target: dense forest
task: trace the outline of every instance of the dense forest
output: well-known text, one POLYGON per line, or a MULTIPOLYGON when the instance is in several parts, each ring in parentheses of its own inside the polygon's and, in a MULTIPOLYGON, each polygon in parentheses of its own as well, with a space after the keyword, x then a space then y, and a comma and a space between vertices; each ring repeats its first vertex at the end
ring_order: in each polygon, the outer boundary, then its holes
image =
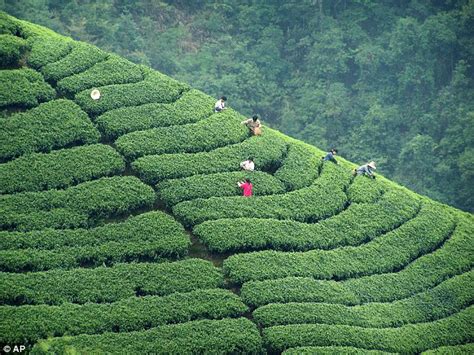
POLYGON ((474 24, 474 0, 340 0, 260 1, 206 0, 184 1, 124 0, 0 0, 0 9, 18 17, 47 26, 61 33, 122 55, 135 62, 148 65, 217 97, 226 94, 230 106, 246 114, 258 113, 266 124, 321 148, 337 147, 341 155, 356 162, 375 160, 381 173, 416 191, 466 210, 474 211, 474 88, 473 84, 474 24))

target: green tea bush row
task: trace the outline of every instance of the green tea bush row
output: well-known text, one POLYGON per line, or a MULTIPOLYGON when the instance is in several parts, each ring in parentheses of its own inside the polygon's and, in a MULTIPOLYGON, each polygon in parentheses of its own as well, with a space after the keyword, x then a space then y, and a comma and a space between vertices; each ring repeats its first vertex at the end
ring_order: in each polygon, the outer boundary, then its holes
POLYGON ((179 259, 187 255, 190 241, 182 226, 165 214, 158 212, 152 212, 132 218, 123 223, 111 224, 88 230, 56 230, 50 229, 26 233, 10 232, 0 232, 5 239, 2 243, 7 247, 0 251, 0 270, 9 272, 42 271, 57 268, 68 269, 83 266, 97 266, 105 264, 109 265, 119 262, 142 261, 162 261, 179 259))
POLYGON ((26 51, 30 47, 27 41, 19 37, 7 34, 0 34, 0 59, 1 67, 16 66, 18 65, 20 60, 26 51))
POLYGON ((372 203, 376 201, 383 193, 386 189, 383 181, 379 179, 378 180, 374 180, 364 176, 356 176, 353 182, 348 190, 348 196, 349 200, 353 203, 372 203))
MULTIPOLYGON (((32 214, 31 218, 35 217, 36 212, 38 217, 43 217, 41 221, 37 222, 42 228, 50 226, 48 220, 43 219, 48 216, 47 212, 56 209, 64 209, 78 212, 88 216, 92 220, 129 212, 138 208, 151 206, 155 199, 155 194, 152 188, 144 184, 135 177, 128 176, 124 177, 116 177, 104 178, 83 183, 65 190, 50 190, 42 192, 25 192, 12 195, 0 195, 0 225, 4 228, 15 228, 24 221, 25 215, 32 214)), ((51 223, 52 228, 55 223, 54 217, 51 223)))
POLYGON ((26 191, 38 191, 56 188, 65 188, 75 184, 90 180, 104 176, 116 175, 124 171, 125 167, 125 163, 119 153, 109 146, 100 144, 97 144, 59 150, 48 153, 33 153, 19 158, 4 164, 0 164, 0 193, 6 194, 10 193, 26 191))
POLYGON ((14 17, 9 15, 1 10, 0 15, 0 33, 3 34, 8 34, 13 35, 17 34, 20 30, 20 25, 18 24, 18 20, 14 17))
POLYGON ((241 196, 225 197, 217 197, 181 202, 173 207, 173 214, 187 226, 199 224, 207 220, 214 220, 224 218, 238 218, 245 217, 262 218, 291 219, 310 222, 333 215, 343 209, 346 202, 346 195, 343 190, 349 183, 349 175, 347 171, 334 165, 326 168, 318 179, 309 187, 280 195, 262 196, 247 198, 241 196))
POLYGON ((85 71, 67 77, 58 81, 57 86, 60 92, 66 95, 76 94, 77 93, 84 90, 106 85, 132 83, 140 81, 144 79, 143 71, 141 67, 127 60, 115 55, 110 55, 107 60, 98 63, 85 71))
POLYGON ((237 182, 244 180, 245 178, 249 178, 253 185, 253 192, 255 196, 285 193, 285 189, 283 185, 278 179, 267 173, 259 171, 236 171, 232 172, 218 173, 206 175, 196 175, 185 178, 164 180, 156 185, 157 192, 159 199, 164 201, 169 207, 183 201, 201 198, 209 198, 215 196, 227 196, 242 195, 242 190, 237 186, 237 182))
POLYGON ((452 355, 473 354, 474 352, 474 343, 470 343, 466 344, 449 346, 444 346, 434 349, 432 349, 422 352, 422 355, 437 355, 448 354, 452 355))
POLYGON ((144 71, 145 79, 137 83, 110 85, 99 87, 101 94, 100 100, 93 100, 90 96, 90 90, 84 90, 75 95, 75 101, 88 113, 95 116, 114 109, 132 106, 137 106, 152 103, 170 103, 176 101, 184 91, 190 90, 188 86, 158 72, 142 68, 144 71))
POLYGON ((291 276, 306 276, 321 279, 358 277, 377 273, 392 272, 406 265, 421 255, 431 252, 447 238, 453 230, 455 225, 454 218, 444 206, 427 202, 422 208, 418 216, 394 230, 359 247, 345 247, 338 249, 326 251, 318 250, 303 252, 289 252, 267 251, 233 255, 224 261, 224 270, 227 276, 235 283, 241 283, 252 280, 276 279, 291 276))
POLYGON ((227 290, 219 289, 198 290, 187 293, 177 293, 162 297, 152 296, 126 298, 113 303, 99 304, 89 303, 82 305, 67 303, 57 306, 37 305, 15 306, 0 306, 0 342, 5 343, 21 343, 26 342, 32 344, 41 338, 45 339, 52 334, 56 336, 86 334, 100 334, 106 332, 128 332, 173 323, 185 322, 204 318, 217 319, 241 316, 247 309, 238 296, 227 290))
MULTIPOLYGON (((117 223, 109 223, 99 227, 87 229, 77 229, 67 230, 49 229, 26 232, 14 232, 0 231, 0 250, 23 249, 34 248, 47 250, 54 249, 61 247, 77 247, 98 245, 109 242, 118 242, 135 241, 139 242, 156 241, 162 240, 164 252, 166 245, 183 244, 182 250, 179 254, 185 253, 189 239, 183 227, 170 216, 160 211, 153 211, 130 217, 123 222, 117 223)), ((169 257, 175 255, 170 251, 169 257)))
POLYGON ((4 70, 0 71, 0 86, 2 89, 0 92, 0 107, 16 106, 27 107, 25 108, 37 106, 40 102, 52 100, 56 94, 54 89, 49 84, 45 82, 41 74, 31 69, 14 69, 12 70, 4 70))
POLYGON ((0 273, 0 279, 2 286, 0 293, 0 303, 13 305, 32 304, 61 304, 67 302, 83 304, 89 302, 99 303, 112 302, 134 296, 152 295, 163 296, 177 292, 189 292, 194 290, 220 287, 223 283, 222 273, 209 262, 199 259, 189 259, 170 263, 136 263, 118 264, 112 267, 82 268, 67 270, 54 270, 32 273, 0 273))
POLYGON ((260 170, 265 170, 273 165, 278 164, 283 155, 286 151, 286 143, 281 137, 269 131, 260 136, 252 137, 241 143, 220 148, 208 152, 154 155, 142 157, 132 163, 132 169, 145 181, 151 184, 155 184, 159 181, 166 179, 179 178, 202 174, 208 174, 231 171, 236 171, 240 170, 240 163, 253 156, 256 167, 260 170))
POLYGON ((474 334, 473 320, 474 316, 474 305, 449 317, 432 322, 406 325, 396 328, 366 328, 343 325, 307 324, 280 326, 271 327, 264 330, 264 343, 270 351, 280 352, 288 348, 300 346, 351 346, 366 349, 375 349, 406 354, 412 354, 444 345, 455 345, 473 340, 474 334))
POLYGON ((37 37, 31 40, 31 51, 27 58, 27 62, 29 66, 33 68, 38 70, 46 65, 56 62, 65 57, 70 53, 73 47, 73 41, 54 38, 44 37, 37 37))
POLYGON ((2 229, 11 229, 13 228, 18 231, 25 231, 38 230, 48 228, 85 228, 92 222, 86 213, 65 208, 53 208, 53 209, 46 211, 17 212, 6 214, 2 221, 2 229))
POLYGON ((16 114, 3 121, 0 127, 0 160, 4 160, 19 156, 23 154, 35 152, 48 152, 56 148, 60 148, 76 144, 89 144, 98 142, 100 135, 96 128, 93 126, 86 113, 81 110, 74 102, 67 100, 59 99, 42 104, 35 108, 25 112, 16 114))
POLYGON ((151 103, 138 106, 134 106, 119 108, 109 111, 99 116, 96 120, 98 127, 103 134, 110 139, 114 139, 124 134, 135 131, 153 128, 195 123, 211 115, 213 111, 214 99, 200 91, 194 89, 185 92, 174 102, 166 104, 158 103, 151 103))
POLYGON ((258 308, 253 312, 254 320, 264 327, 279 325, 311 323, 336 324, 376 328, 398 327, 405 324, 427 322, 446 317, 459 311, 472 303, 474 296, 474 270, 454 277, 443 282, 434 288, 406 299, 389 303, 369 303, 358 306, 348 306, 336 304, 318 303, 303 303, 271 304, 258 308))
POLYGON ((281 354, 288 355, 310 354, 329 355, 343 355, 347 354, 354 355, 383 355, 394 354, 388 352, 376 350, 370 350, 357 348, 353 347, 339 346, 325 346, 319 347, 313 346, 315 347, 301 347, 291 348, 285 351, 281 354))
POLYGON ((288 251, 304 251, 312 249, 328 249, 345 245, 358 245, 389 231, 404 223, 415 215, 419 208, 419 202, 400 190, 393 189, 382 197, 377 203, 369 204, 353 204, 347 209, 333 217, 321 221, 315 224, 308 224, 290 220, 261 219, 249 218, 223 219, 212 221, 207 221, 195 227, 193 231, 206 245, 210 250, 222 253, 232 251, 247 250, 270 249, 288 251))
POLYGON ((283 160, 281 167, 276 171, 274 176, 282 181, 285 185, 287 190, 290 191, 309 186, 317 178, 319 169, 321 162, 320 155, 320 151, 304 143, 295 141, 296 142, 290 142, 288 149, 287 157, 283 160))
POLYGON ((180 354, 256 354, 262 352, 261 338, 257 328, 251 321, 245 318, 236 319, 210 320, 193 321, 181 324, 160 326, 149 330, 126 333, 108 333, 101 335, 81 335, 73 337, 53 338, 39 342, 32 350, 30 354, 61 353, 68 351, 76 353, 88 353, 92 350, 98 353, 136 353, 138 349, 139 353, 180 354))
POLYGON ((225 112, 212 115, 209 118, 202 120, 197 123, 177 126, 156 128, 143 131, 138 131, 132 132, 118 138, 115 143, 117 150, 129 160, 134 160, 141 156, 148 155, 170 153, 193 153, 203 151, 207 151, 232 144, 239 143, 249 136, 248 129, 244 126, 240 124, 242 117, 234 111, 226 110, 225 112))
POLYGON ((291 277, 275 280, 253 281, 243 284, 240 295, 246 304, 256 307, 271 303, 304 302, 314 302, 337 303, 349 305, 355 305, 370 302, 390 302, 409 297, 434 287, 441 282, 446 279, 471 270, 474 265, 474 236, 472 232, 474 221, 472 217, 466 216, 460 219, 452 236, 443 246, 432 253, 420 257, 398 272, 372 275, 340 282, 317 280, 312 278, 296 277, 291 277))
POLYGON ((71 42, 72 50, 64 57, 54 62, 47 64, 40 68, 40 69, 47 81, 58 81, 71 75, 80 73, 88 69, 97 63, 103 61, 107 58, 108 54, 96 47, 83 42, 71 42))

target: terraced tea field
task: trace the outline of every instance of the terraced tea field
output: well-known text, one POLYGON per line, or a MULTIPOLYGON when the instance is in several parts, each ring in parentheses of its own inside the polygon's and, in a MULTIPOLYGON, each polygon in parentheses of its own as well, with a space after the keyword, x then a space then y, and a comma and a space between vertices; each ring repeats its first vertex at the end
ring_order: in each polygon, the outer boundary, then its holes
POLYGON ((338 157, 339 165, 320 160, 324 152, 264 126, 262 136, 251 136, 241 122, 245 117, 231 109, 214 114, 214 99, 160 73, 84 43, 71 40, 43 28, 0 13, 0 86, 1 127, 0 133, 0 346, 25 345, 30 353, 270 353, 301 354, 366 353, 439 354, 474 353, 474 216, 422 197, 379 176, 376 180, 351 175, 355 165, 338 157), (253 181, 255 197, 245 199, 235 183, 247 177, 253 181), (256 172, 241 172, 239 162, 254 156, 256 172), (100 89, 100 100, 90 99, 93 88, 100 89))

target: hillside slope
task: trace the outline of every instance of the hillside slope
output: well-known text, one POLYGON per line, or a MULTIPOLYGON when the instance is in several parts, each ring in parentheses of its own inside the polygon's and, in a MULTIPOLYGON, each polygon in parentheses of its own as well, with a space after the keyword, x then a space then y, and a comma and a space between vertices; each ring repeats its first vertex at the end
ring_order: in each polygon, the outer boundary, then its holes
POLYGON ((60 36, 49 30, 0 13, 1 92, 0 163, 0 305, 0 344, 26 344, 32 353, 65 352, 154 353, 368 353, 473 352, 474 331, 473 284, 474 245, 474 216, 415 194, 381 177, 375 180, 351 176, 352 164, 339 157, 339 165, 321 162, 322 151, 264 126, 262 137, 251 137, 240 123, 243 117, 232 109, 213 114, 214 99, 164 75, 84 43, 60 36), (255 197, 243 198, 235 183, 248 176, 255 184, 255 197), (247 173, 239 171, 239 162, 252 155, 258 171, 247 173), (95 102, 90 96, 92 88, 99 88, 102 97, 95 102))

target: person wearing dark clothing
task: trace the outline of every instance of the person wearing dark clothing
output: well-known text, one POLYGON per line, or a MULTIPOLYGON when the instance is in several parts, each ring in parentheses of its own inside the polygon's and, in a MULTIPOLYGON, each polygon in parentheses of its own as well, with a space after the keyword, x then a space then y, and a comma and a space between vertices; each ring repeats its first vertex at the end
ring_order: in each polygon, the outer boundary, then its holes
POLYGON ((330 161, 336 164, 338 164, 338 163, 334 156, 337 155, 337 149, 333 148, 325 155, 327 156, 322 157, 323 161, 330 161))

